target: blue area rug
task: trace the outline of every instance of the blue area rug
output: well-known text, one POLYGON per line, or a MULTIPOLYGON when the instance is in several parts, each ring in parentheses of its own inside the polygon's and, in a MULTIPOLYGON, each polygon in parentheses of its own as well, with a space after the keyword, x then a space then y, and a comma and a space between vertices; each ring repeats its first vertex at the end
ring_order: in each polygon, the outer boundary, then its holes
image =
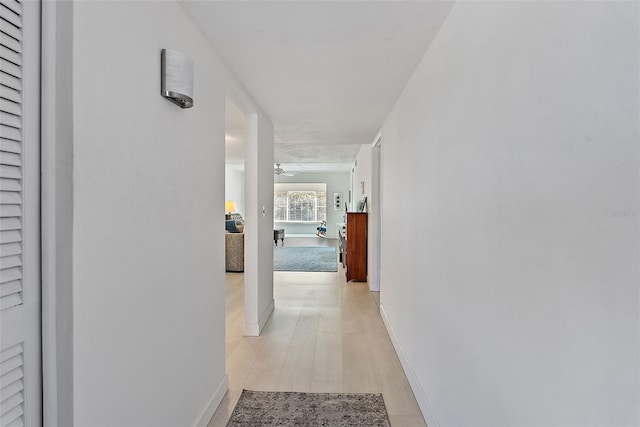
POLYGON ((281 247, 274 247, 274 271, 296 271, 319 272, 337 272, 337 260, 336 249, 332 247, 281 247))

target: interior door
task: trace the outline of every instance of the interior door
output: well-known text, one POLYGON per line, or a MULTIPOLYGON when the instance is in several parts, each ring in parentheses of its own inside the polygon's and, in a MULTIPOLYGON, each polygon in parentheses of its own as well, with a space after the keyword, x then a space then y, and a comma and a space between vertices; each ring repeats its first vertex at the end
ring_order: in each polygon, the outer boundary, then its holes
POLYGON ((0 426, 42 426, 41 325, 40 234, 40 131, 39 127, 40 119, 40 1, 0 0, 0 426))

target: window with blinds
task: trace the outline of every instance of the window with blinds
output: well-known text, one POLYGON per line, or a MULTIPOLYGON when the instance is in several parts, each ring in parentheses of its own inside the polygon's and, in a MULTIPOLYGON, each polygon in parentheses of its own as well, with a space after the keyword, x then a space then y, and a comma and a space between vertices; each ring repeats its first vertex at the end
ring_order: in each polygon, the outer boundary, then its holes
POLYGON ((327 219, 326 200, 326 183, 274 183, 274 221, 279 222, 319 222, 327 219))
POLYGON ((23 303, 22 236, 22 110, 22 3, 15 0, 1 0, 0 5, 0 311, 23 303))

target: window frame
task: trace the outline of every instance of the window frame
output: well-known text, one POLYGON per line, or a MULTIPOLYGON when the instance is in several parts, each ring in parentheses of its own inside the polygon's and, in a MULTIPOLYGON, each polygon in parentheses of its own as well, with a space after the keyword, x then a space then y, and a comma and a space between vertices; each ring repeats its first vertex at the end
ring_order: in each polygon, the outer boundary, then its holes
POLYGON ((274 183, 274 222, 283 223, 292 223, 309 224, 318 223, 327 219, 326 196, 327 198, 326 183, 274 183), (313 193, 313 219, 305 220, 297 218, 292 220, 291 209, 291 196, 296 193, 313 193), (286 206, 278 202, 282 200, 283 194, 286 204, 286 206), (284 209, 285 218, 281 218, 280 211, 284 209), (320 210, 323 206, 321 201, 324 201, 324 211, 320 210), (321 218, 323 211, 325 218, 321 218), (322 200, 322 194, 324 194, 324 200, 322 200))

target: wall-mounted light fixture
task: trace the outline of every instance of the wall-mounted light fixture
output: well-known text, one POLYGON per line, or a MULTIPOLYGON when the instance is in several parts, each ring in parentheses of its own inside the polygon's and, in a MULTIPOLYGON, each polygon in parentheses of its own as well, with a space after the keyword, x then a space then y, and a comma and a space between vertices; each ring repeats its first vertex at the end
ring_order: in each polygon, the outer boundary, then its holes
POLYGON ((193 105, 193 74, 194 72, 193 61, 183 53, 166 49, 162 49, 161 54, 161 95, 182 108, 191 108, 193 105))

